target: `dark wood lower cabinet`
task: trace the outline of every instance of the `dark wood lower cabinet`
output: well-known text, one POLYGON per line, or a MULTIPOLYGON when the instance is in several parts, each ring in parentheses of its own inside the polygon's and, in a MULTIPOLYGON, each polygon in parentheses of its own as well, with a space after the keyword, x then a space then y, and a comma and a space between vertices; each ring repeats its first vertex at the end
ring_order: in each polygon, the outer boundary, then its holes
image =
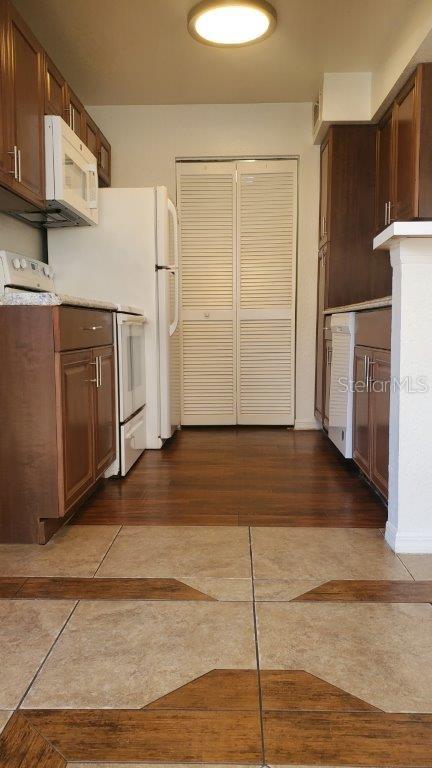
POLYGON ((99 380, 94 391, 95 403, 94 429, 95 441, 95 468, 98 475, 111 463, 115 452, 115 416, 114 351, 112 346, 109 346, 93 350, 93 359, 99 380))
POLYGON ((373 483, 386 498, 388 495, 389 434, 390 388, 391 377, 390 370, 390 351, 379 350, 375 351, 371 363, 370 383, 371 391, 371 453, 370 478, 373 483))
POLYGON ((77 352, 62 353, 58 355, 58 364, 60 368, 60 385, 58 394, 61 399, 61 437, 63 461, 60 466, 62 470, 63 502, 63 514, 90 488, 94 480, 94 459, 93 440, 94 422, 93 385, 92 380, 94 372, 92 362, 92 350, 82 350, 77 352))
POLYGON ((114 354, 111 313, 92 309, 92 324, 97 329, 102 328, 105 343, 97 347, 97 331, 91 328, 87 334, 89 309, 65 307, 4 306, 0 308, 0 332, 2 340, 2 365, 0 369, 0 400, 2 404, 2 428, 0 432, 0 542, 45 542, 63 522, 88 496, 105 470, 114 460, 116 451, 114 354), (71 338, 81 341, 82 348, 68 349, 67 344, 71 338))
POLYGON ((354 404, 353 458, 361 470, 386 499, 388 494, 389 431, 390 389, 390 350, 379 350, 368 347, 356 346, 355 351, 354 374, 355 387, 354 404))

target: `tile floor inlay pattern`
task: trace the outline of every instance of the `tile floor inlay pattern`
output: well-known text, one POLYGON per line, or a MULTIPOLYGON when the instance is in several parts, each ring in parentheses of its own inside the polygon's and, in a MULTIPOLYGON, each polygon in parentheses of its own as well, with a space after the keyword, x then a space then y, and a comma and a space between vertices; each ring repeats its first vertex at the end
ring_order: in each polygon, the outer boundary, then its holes
POLYGON ((92 531, 93 526, 73 526, 79 533, 56 536, 47 551, 5 547, 6 567, 0 582, 0 638, 2 645, 0 688, 5 697, 0 702, 0 765, 9 768, 61 768, 103 764, 104 768, 195 765, 303 768, 309 766, 357 768, 431 768, 432 740, 432 580, 425 575, 426 560, 422 566, 404 563, 388 549, 380 531, 342 529, 189 527, 185 526, 111 528, 101 547, 90 533, 87 545, 81 531, 92 531), (8 721, 10 709, 21 707, 8 721))
POLYGON ((48 599, 101 600, 178 600, 182 601, 197 600, 212 601, 216 599, 175 579, 152 578, 148 579, 135 579, 121 578, 113 579, 44 577, 31 577, 19 580, 14 586, 9 578, 4 580, 0 576, 0 597, 13 597, 17 599, 39 598, 48 599))

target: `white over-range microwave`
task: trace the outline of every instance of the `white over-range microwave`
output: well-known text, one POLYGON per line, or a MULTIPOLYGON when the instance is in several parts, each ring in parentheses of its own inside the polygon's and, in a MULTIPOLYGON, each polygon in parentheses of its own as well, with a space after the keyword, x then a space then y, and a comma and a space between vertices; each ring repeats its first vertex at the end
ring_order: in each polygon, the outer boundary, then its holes
POLYGON ((96 158, 60 116, 45 116, 46 201, 47 205, 47 217, 46 226, 81 226, 96 225, 98 221, 98 179, 96 158))

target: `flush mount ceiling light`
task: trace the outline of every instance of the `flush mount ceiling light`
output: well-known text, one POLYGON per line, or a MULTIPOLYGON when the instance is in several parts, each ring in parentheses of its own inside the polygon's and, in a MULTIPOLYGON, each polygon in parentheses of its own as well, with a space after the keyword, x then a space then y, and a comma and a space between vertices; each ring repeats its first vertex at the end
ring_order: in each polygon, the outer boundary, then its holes
POLYGON ((192 36, 199 41, 208 45, 233 47, 245 45, 262 39, 272 33, 277 23, 277 15, 275 9, 265 0, 205 0, 192 9, 188 17, 188 29, 192 36))

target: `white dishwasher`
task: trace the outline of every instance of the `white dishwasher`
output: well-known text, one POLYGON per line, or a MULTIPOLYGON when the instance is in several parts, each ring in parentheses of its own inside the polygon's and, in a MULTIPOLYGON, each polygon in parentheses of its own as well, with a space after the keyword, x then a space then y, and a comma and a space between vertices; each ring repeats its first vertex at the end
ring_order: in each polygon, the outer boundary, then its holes
POLYGON ((338 448, 345 458, 352 458, 353 428, 353 381, 355 330, 355 320, 356 316, 354 312, 348 313, 336 313, 331 316, 332 349, 329 418, 329 426, 328 433, 331 440, 338 448))

